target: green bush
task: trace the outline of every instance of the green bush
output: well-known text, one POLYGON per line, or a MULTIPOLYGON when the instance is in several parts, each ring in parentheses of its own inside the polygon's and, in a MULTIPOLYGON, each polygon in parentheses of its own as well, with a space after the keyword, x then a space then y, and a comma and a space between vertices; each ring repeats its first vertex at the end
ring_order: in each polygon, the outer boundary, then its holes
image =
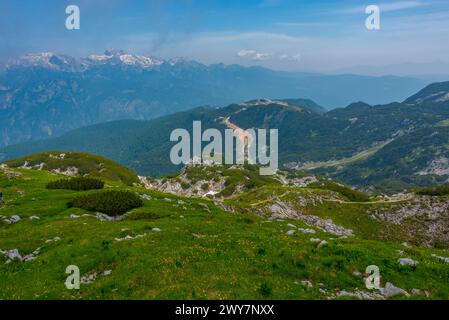
POLYGON ((336 183, 334 182, 326 181, 328 182, 318 183, 313 183, 309 185, 309 187, 314 188, 333 191, 339 193, 348 199, 349 201, 354 202, 368 202, 370 201, 370 197, 366 194, 361 192, 336 183))
POLYGON ((132 209, 143 206, 143 201, 135 193, 124 191, 106 191, 77 197, 69 203, 69 207, 75 207, 95 212, 99 212, 114 216, 121 215, 132 209))
POLYGON ((449 186, 437 186, 439 187, 425 188, 417 191, 416 194, 420 195, 437 196, 442 196, 449 195, 449 186))
POLYGON ((272 289, 270 285, 266 282, 264 282, 260 285, 259 289, 259 293, 264 297, 267 298, 271 296, 272 294, 272 289))
POLYGON ((54 181, 49 182, 47 185, 47 189, 63 189, 81 191, 97 189, 104 189, 104 182, 101 180, 93 178, 78 177, 76 178, 66 179, 62 179, 54 181))

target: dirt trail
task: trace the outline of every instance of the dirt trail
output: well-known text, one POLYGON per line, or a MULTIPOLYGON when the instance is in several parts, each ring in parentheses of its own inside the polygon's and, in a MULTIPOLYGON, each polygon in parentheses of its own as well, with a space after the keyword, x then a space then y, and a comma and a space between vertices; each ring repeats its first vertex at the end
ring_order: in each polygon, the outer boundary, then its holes
POLYGON ((250 134, 245 130, 239 127, 235 124, 231 122, 229 117, 228 117, 224 119, 223 122, 228 128, 234 131, 238 138, 241 142, 245 143, 245 139, 247 139, 248 146, 250 146, 252 144, 253 140, 253 136, 250 134))

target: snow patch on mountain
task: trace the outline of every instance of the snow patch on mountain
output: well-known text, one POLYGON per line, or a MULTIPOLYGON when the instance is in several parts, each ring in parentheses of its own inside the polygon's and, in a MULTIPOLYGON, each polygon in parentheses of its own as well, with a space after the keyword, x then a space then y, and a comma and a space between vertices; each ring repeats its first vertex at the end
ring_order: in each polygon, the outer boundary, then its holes
POLYGON ((10 61, 7 65, 7 69, 15 67, 39 67, 52 69, 66 71, 72 71, 82 69, 86 65, 79 59, 74 58, 64 55, 59 55, 52 52, 44 52, 40 53, 33 53, 27 54, 22 56, 17 59, 10 61))
POLYGON ((40 67, 63 71, 84 71, 93 66, 107 64, 113 64, 129 66, 134 66, 144 68, 149 68, 159 66, 165 63, 174 66, 181 63, 185 64, 189 61, 180 58, 168 60, 168 61, 154 57, 130 54, 123 51, 111 49, 112 50, 107 50, 102 54, 92 54, 85 58, 73 58, 68 56, 56 54, 52 52, 33 53, 22 56, 20 58, 10 61, 7 65, 7 69, 18 67, 40 67))

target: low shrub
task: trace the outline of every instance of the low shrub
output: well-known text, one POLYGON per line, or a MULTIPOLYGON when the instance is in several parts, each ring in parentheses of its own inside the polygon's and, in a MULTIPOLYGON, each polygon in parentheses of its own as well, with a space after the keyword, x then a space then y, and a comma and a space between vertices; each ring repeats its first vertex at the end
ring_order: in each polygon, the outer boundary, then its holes
POLYGON ((97 189, 104 189, 104 182, 101 180, 93 178, 78 177, 76 178, 66 179, 62 179, 54 181, 49 182, 47 185, 47 189, 61 189, 81 191, 97 189))
POLYGON ((267 298, 271 296, 272 294, 272 289, 270 285, 266 282, 264 282, 260 285, 259 289, 259 293, 264 297, 267 298))
POLYGON ((368 202, 370 201, 370 197, 366 194, 364 193, 333 182, 326 182, 322 183, 313 183, 309 185, 309 187, 314 188, 333 191, 339 193, 348 199, 349 201, 354 202, 368 202))
POLYGON ((125 191, 106 191, 77 197, 69 203, 69 207, 75 207, 90 211, 103 213, 114 216, 121 215, 132 209, 143 206, 143 202, 137 194, 125 191))
POLYGON ((442 196, 449 195, 449 186, 437 186, 439 187, 426 188, 416 191, 416 194, 420 195, 437 196, 442 196))

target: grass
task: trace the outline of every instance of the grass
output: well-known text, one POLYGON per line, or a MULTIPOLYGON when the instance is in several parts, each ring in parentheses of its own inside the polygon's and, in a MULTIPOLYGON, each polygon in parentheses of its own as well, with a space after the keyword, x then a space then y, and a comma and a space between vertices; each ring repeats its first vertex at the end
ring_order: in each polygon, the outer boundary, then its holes
POLYGON ((333 167, 346 165, 358 162, 366 159, 370 157, 383 148, 393 141, 391 140, 383 143, 372 147, 368 149, 354 155, 350 157, 338 160, 330 161, 308 165, 301 168, 303 170, 313 170, 321 168, 333 167))
POLYGON ((59 152, 47 152, 43 153, 35 154, 6 162, 7 165, 13 168, 17 168, 23 166, 26 162, 28 166, 38 166, 43 164, 43 169, 48 171, 57 170, 64 171, 72 167, 77 168, 79 174, 83 176, 87 175, 90 177, 118 181, 128 185, 139 182, 137 175, 131 170, 117 163, 103 157, 99 156, 82 153, 68 152, 63 153, 59 152))
POLYGON ((328 181, 323 182, 313 183, 308 187, 313 188, 328 190, 336 192, 342 195, 343 196, 348 200, 352 202, 368 202, 370 201, 370 197, 366 194, 337 183, 328 181))
POLYGON ((447 120, 443 120, 436 124, 436 127, 448 127, 449 125, 449 119, 445 119, 447 120))
MULTIPOLYGON (((251 213, 252 204, 274 195, 281 196, 289 189, 272 184, 252 189, 229 201, 245 210, 246 214, 232 214, 223 210, 207 199, 183 198, 129 186, 121 181, 105 180, 105 190, 124 190, 148 195, 150 200, 145 200, 143 206, 132 210, 123 221, 104 222, 90 217, 71 219, 72 214, 81 215, 88 212, 77 208, 67 208, 66 203, 78 195, 90 195, 99 191, 46 190, 46 183, 60 177, 46 171, 14 169, 20 176, 9 180, 4 174, 0 180, 0 190, 4 193, 5 202, 0 214, 6 216, 19 215, 23 220, 13 225, 0 224, 0 249, 18 249, 22 255, 41 247, 41 253, 36 260, 28 262, 14 261, 5 265, 6 259, 0 255, 0 299, 327 299, 329 295, 340 290, 352 291, 365 288, 363 278, 353 275, 354 271, 363 272, 368 265, 379 265, 383 283, 388 281, 408 291, 416 288, 429 291, 432 299, 449 299, 449 265, 431 257, 432 253, 449 257, 448 251, 423 247, 404 248, 397 237, 382 237, 385 227, 364 216, 359 204, 326 203, 313 209, 313 214, 333 218, 335 222, 354 229, 356 236, 346 239, 339 239, 330 234, 319 231, 313 236, 328 241, 328 245, 318 249, 309 236, 299 232, 288 236, 289 223, 302 228, 308 227, 298 220, 271 221, 251 213), (68 265, 78 265, 82 275, 112 270, 111 276, 98 276, 92 284, 81 285, 81 291, 72 291, 65 288, 65 270, 68 265), (420 262, 415 269, 399 266, 397 250, 405 250, 405 255, 420 262), (145 235, 128 241, 115 241, 126 236, 145 235), (304 280, 313 282, 312 289, 300 284, 304 280), (32 215, 39 216, 41 220, 29 220, 32 215), (58 236, 61 241, 45 242, 58 236), (326 293, 320 292, 320 282, 326 293), (152 228, 159 228, 161 232, 155 232, 152 228)), ((333 193, 338 197, 345 198, 331 190, 298 188, 295 193, 286 193, 285 199, 333 193)))

